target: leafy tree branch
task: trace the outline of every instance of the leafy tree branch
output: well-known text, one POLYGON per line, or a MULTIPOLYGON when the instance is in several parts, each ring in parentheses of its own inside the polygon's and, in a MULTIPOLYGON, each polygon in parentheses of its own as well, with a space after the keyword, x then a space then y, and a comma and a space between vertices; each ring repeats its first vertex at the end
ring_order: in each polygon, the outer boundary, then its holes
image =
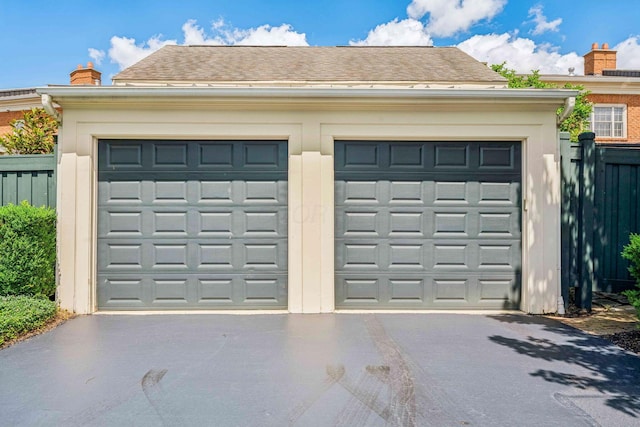
POLYGON ((12 132, 4 136, 0 137, 0 145, 4 146, 8 154, 45 154, 53 152, 54 144, 54 137, 58 128, 57 122, 41 108, 33 108, 32 110, 25 112, 22 119, 13 120, 10 124, 12 132))
MULTIPOLYGON (((592 111, 592 103, 588 101, 587 96, 589 93, 582 85, 574 85, 567 83, 562 88, 567 89, 571 89, 580 91, 576 98, 574 111, 560 125, 560 130, 569 132, 571 141, 578 141, 578 135, 588 129, 590 116, 592 111)), ((527 75, 517 74, 515 70, 507 68, 505 61, 501 64, 497 64, 491 65, 492 70, 498 73, 507 79, 509 88, 539 88, 546 89, 559 87, 555 84, 541 81, 539 70, 533 70, 531 74, 527 75)), ((557 110, 558 115, 562 113, 563 107, 557 110)))

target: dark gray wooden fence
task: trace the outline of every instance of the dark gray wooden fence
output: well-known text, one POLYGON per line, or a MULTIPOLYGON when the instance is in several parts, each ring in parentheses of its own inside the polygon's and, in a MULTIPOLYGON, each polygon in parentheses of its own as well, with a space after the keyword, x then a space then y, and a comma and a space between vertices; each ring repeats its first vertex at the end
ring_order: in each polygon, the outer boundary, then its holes
POLYGON ((28 155, 8 155, 0 156, 0 205, 17 204, 25 200, 35 206, 46 206, 56 208, 56 152, 52 154, 28 155))
POLYGON ((618 292, 633 288, 634 282, 628 271, 628 262, 619 255, 629 240, 630 232, 640 232, 640 145, 627 144, 595 144, 595 134, 589 132, 580 135, 578 144, 569 142, 567 134, 561 134, 562 181, 562 289, 567 304, 570 288, 575 288, 576 305, 587 309, 591 308, 592 291, 618 292))

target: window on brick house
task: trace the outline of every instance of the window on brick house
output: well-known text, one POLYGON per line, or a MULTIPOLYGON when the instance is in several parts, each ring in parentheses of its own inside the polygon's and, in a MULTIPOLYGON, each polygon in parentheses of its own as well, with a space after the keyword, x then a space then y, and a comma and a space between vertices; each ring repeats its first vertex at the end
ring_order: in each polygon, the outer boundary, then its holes
POLYGON ((626 105, 610 105, 596 104, 593 108, 591 116, 590 128, 596 135, 596 137, 609 138, 622 138, 626 137, 626 105))

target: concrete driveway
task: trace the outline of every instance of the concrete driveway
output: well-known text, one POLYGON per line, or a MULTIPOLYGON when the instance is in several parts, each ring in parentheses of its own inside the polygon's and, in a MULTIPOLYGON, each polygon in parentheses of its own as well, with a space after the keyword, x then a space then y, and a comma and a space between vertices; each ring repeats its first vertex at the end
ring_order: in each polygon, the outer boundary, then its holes
POLYGON ((155 426, 166 425, 223 426, 586 426, 636 426, 640 424, 640 358, 549 319, 521 315, 403 314, 259 315, 200 314, 196 315, 98 315, 76 318, 50 332, 0 351, 0 424, 10 426, 155 426))

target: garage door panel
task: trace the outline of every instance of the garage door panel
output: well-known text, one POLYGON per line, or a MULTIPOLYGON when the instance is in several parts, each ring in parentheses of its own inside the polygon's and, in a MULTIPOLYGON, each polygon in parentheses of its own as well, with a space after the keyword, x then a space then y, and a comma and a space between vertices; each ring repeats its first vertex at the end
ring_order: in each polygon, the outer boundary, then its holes
POLYGON ((284 245, 277 242, 271 242, 267 243, 259 242, 247 242, 242 244, 242 264, 243 268, 249 271, 254 270, 280 270, 286 266, 285 256, 285 252, 282 247, 284 245))
POLYGON ((217 210, 213 211, 197 211, 196 228, 196 233, 199 237, 218 238, 224 237, 229 238, 234 234, 233 219, 233 211, 226 211, 217 210))
POLYGON ((390 291, 389 302, 405 304, 407 303, 422 304, 425 299, 425 288, 424 279, 420 278, 390 278, 388 281, 388 286, 390 291))
POLYGON ((125 204, 128 206, 135 204, 141 204, 143 195, 142 188, 143 187, 142 182, 134 180, 124 180, 110 183, 101 181, 98 185, 98 203, 102 205, 111 204, 125 204))
POLYGON ((112 306, 124 309, 130 308, 139 309, 144 308, 150 298, 145 297, 144 291, 145 289, 144 279, 140 276, 118 275, 114 275, 107 278, 103 278, 98 282, 97 293, 97 299, 102 302, 106 306, 112 306))
POLYGON ((98 222, 99 226, 98 233, 98 237, 108 237, 113 236, 130 237, 134 238, 142 236, 143 228, 143 213, 139 209, 131 208, 127 209, 107 210, 101 210, 98 214, 98 222))
POLYGON ((340 184, 345 187, 343 191, 339 191, 340 199, 347 203, 356 203, 360 204, 365 203, 372 203, 377 204, 380 198, 379 191, 380 184, 375 181, 347 181, 340 184))
POLYGON ((335 209, 336 303, 338 307, 489 308, 517 307, 519 299, 521 254, 520 175, 520 143, 486 142, 444 142, 406 143, 336 142, 335 209), (360 143, 369 155, 368 161, 349 160, 349 155, 356 156, 360 143))
POLYGON ((489 238, 493 237, 502 239, 503 238, 511 238, 515 239, 520 237, 520 226, 519 228, 520 217, 517 213, 511 212, 503 212, 498 211, 494 212, 480 212, 478 216, 478 237, 489 238))
POLYGON ((157 170, 164 167, 171 167, 171 169, 187 169, 188 167, 187 151, 188 145, 185 143, 164 143, 162 144, 154 144, 152 154, 152 167, 157 170))
POLYGON ((469 237, 470 230, 469 229, 470 218, 472 215, 467 212, 434 212, 433 236, 437 238, 447 237, 458 238, 462 238, 469 237))
POLYGON ((453 204, 452 205, 468 204, 469 194, 468 188, 470 184, 468 182, 446 181, 434 182, 434 188, 435 192, 434 197, 434 204, 439 205, 453 204))
POLYGON ((105 242, 100 243, 98 249, 98 268, 106 270, 141 270, 144 266, 143 247, 142 243, 137 240, 124 241, 113 242, 109 243, 105 242))
POLYGON ((479 146, 480 154, 479 165, 479 169, 488 168, 492 170, 498 169, 515 170, 516 166, 516 162, 514 146, 479 146))
POLYGON ((470 164, 470 160, 469 145, 458 145, 442 144, 433 146, 435 151, 434 160, 434 166, 436 170, 441 169, 449 169, 453 168, 468 169, 470 164))
POLYGON ((211 167, 218 169, 233 169, 235 148, 233 143, 229 142, 230 143, 217 143, 213 144, 201 143, 196 143, 195 149, 192 151, 193 161, 198 169, 205 169, 211 167))
POLYGON ((102 169, 110 169, 118 167, 136 168, 138 169, 143 167, 143 154, 142 145, 138 142, 131 142, 129 143, 123 143, 115 145, 109 145, 104 152, 101 162, 102 169))
POLYGON ((351 209, 345 212, 340 217, 336 217, 337 226, 341 231, 343 235, 347 237, 354 236, 367 236, 376 237, 380 236, 379 231, 381 226, 379 225, 378 212, 367 210, 355 210, 351 209))
MULTIPOLYGON (((405 204, 423 204, 425 200, 425 194, 424 183, 421 181, 391 181, 383 184, 388 185, 388 201, 390 205, 405 204)), ((386 199, 386 190, 383 194, 383 201, 386 199)))
POLYGON ((287 156, 286 141, 129 141, 101 140, 99 146, 98 228, 98 304, 101 309, 183 309, 220 307, 279 308, 286 307, 287 255, 287 156), (135 155, 135 164, 125 157, 135 155))
POLYGON ((384 288, 379 282, 381 278, 370 277, 359 277, 341 278, 338 283, 338 288, 343 292, 338 292, 340 300, 355 302, 380 303, 380 298, 379 293, 384 288))
POLYGON ((469 245, 465 243, 435 243, 433 246, 433 269, 437 271, 438 270, 447 269, 452 270, 469 269, 471 264, 470 260, 469 245))
POLYGON ((391 167, 404 169, 405 168, 426 168, 426 159, 427 159, 424 144, 415 144, 408 143, 400 145, 389 145, 389 163, 391 167))
POLYGON ((157 204, 170 203, 188 203, 187 192, 187 188, 188 184, 187 181, 179 180, 174 181, 157 181, 152 183, 153 187, 153 203, 157 204))
POLYGON ((346 243, 340 246, 341 257, 344 261, 342 267, 346 270, 360 269, 371 270, 381 269, 382 263, 382 258, 380 249, 380 245, 373 242, 371 243, 357 242, 359 243, 346 243))
POLYGON ((175 277, 177 278, 155 279, 152 289, 152 293, 153 303, 163 303, 182 304, 186 305, 188 302, 188 279, 185 277, 175 277))
POLYGON ((415 243, 390 243, 388 246, 387 267, 390 271, 401 270, 406 270, 411 271, 418 270, 420 271, 425 269, 425 246, 419 242, 415 243))
POLYGON ((516 286, 518 286, 516 279, 509 277, 502 278, 498 277, 487 279, 478 279, 480 294, 480 303, 493 304, 497 303, 500 304, 509 303, 512 299, 512 295, 516 286))
POLYGON ((494 205, 519 206, 520 195, 520 187, 518 184, 501 182, 480 182, 479 201, 479 205, 494 205))
POLYGON ((409 237, 419 239, 424 238, 428 232, 427 222, 428 214, 427 212, 417 212, 410 209, 402 211, 396 208, 388 212, 388 231, 387 235, 392 238, 409 237))
POLYGON ((433 299, 434 303, 443 303, 468 304, 469 300, 469 279, 465 277, 453 278, 445 278, 437 277, 433 279, 433 299))
POLYGON ((151 253, 152 261, 151 270, 189 270, 188 260, 190 259, 188 252, 189 252, 189 242, 177 242, 173 241, 161 243, 156 241, 147 245, 151 247, 151 253))
POLYGON ((234 252, 233 243, 226 241, 206 241, 208 242, 198 244, 198 251, 197 266, 198 270, 232 271, 236 268, 238 268, 237 261, 234 266, 234 252))
POLYGON ((151 212, 152 224, 152 236, 157 237, 166 237, 170 236, 181 237, 186 237, 188 233, 187 223, 188 225, 188 212, 184 210, 178 211, 174 209, 167 211, 156 212, 151 212))
POLYGON ((199 203, 218 204, 226 205, 233 203, 232 195, 235 193, 233 190, 231 181, 199 181, 197 185, 198 187, 198 191, 197 198, 199 203))

